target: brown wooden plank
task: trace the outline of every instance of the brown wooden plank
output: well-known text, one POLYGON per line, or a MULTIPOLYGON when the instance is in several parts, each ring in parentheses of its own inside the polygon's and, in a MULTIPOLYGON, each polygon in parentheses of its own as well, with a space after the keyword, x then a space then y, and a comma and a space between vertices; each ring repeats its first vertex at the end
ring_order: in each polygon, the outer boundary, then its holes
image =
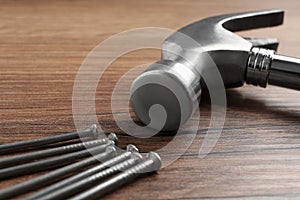
MULTIPOLYGON (((240 1, 234 0, 222 1, 140 1, 136 0, 122 1, 31 1, 0 1, 0 143, 5 143, 57 134, 75 130, 72 114, 72 90, 75 77, 81 63, 87 55, 97 44, 113 34, 133 28, 146 27, 162 27, 176 29, 189 23, 205 17, 223 13, 280 8, 286 10, 285 25, 277 28, 244 32, 240 34, 247 36, 253 35, 257 36, 278 37, 281 41, 279 53, 299 57, 299 12, 300 2, 295 0, 283 1, 240 1)), ((225 126, 221 136, 212 152, 203 159, 198 158, 198 152, 209 122, 210 107, 206 97, 201 105, 202 122, 195 141, 183 156, 173 164, 163 169, 156 175, 143 178, 107 196, 106 199, 273 199, 300 198, 300 143, 299 130, 300 113, 299 92, 275 87, 265 89, 247 86, 237 89, 232 89, 227 91, 228 109, 225 126)), ((130 53, 116 60, 105 74, 96 95, 96 101, 98 118, 106 132, 115 131, 119 134, 121 146, 134 142, 143 152, 157 149, 166 144, 173 137, 162 134, 147 140, 133 138, 125 135, 116 127, 111 114, 110 97, 114 84, 127 71, 137 65, 154 62, 160 58, 160 52, 156 50, 144 50, 130 53)), ((1 182, 0 187, 4 188, 32 177, 28 176, 1 182)), ((165 152, 171 156, 180 150, 175 148, 174 152, 165 152)), ((182 136, 182 141, 186 140, 186 136, 182 136)))

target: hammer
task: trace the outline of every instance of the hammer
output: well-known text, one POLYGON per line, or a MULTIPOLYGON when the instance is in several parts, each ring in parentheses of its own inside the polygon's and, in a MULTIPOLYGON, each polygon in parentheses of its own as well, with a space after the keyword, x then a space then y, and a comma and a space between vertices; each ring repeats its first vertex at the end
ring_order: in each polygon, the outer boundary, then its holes
POLYGON ((131 90, 130 102, 135 113, 142 122, 147 125, 151 124, 151 128, 167 131, 177 130, 181 124, 185 123, 191 116, 196 108, 199 107, 198 101, 202 90, 206 85, 203 80, 202 75, 209 66, 204 54, 208 54, 219 71, 225 88, 233 88, 242 86, 244 83, 251 84, 256 86, 265 87, 269 84, 299 90, 300 88, 300 59, 275 54, 279 43, 277 39, 265 38, 243 38, 233 33, 233 32, 280 25, 283 23, 284 13, 282 10, 266 10, 268 11, 251 12, 223 15, 211 17, 193 23, 182 28, 167 38, 163 43, 161 60, 152 64, 140 75, 135 79, 132 85, 131 90), (149 112, 150 108, 156 104, 161 105, 165 110, 167 118, 163 127, 156 127, 155 123, 151 123, 151 118, 149 112), (190 38, 199 44, 198 46, 183 39, 183 35, 190 38), (165 85, 170 85, 175 89, 171 90, 165 85), (181 106, 179 102, 183 102, 181 106))

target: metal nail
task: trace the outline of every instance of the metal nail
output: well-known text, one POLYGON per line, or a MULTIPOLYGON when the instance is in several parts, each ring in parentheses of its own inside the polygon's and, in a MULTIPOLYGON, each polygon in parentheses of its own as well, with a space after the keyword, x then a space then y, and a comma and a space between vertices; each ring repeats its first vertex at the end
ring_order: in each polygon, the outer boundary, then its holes
POLYGON ((110 139, 117 141, 115 138, 115 134, 113 134, 106 138, 79 143, 63 146, 51 149, 49 149, 38 151, 31 153, 23 154, 6 158, 1 159, 0 162, 0 168, 8 167, 22 164, 27 162, 32 161, 39 159, 57 155, 64 154, 81 150, 99 145, 102 145, 109 142, 110 139))
POLYGON ((97 199, 102 196, 113 190, 114 190, 127 183, 133 180, 139 176, 144 174, 144 173, 156 171, 156 170, 160 169, 161 165, 161 159, 159 155, 157 153, 153 152, 149 152, 147 155, 147 159, 139 164, 135 165, 135 166, 128 169, 121 173, 116 175, 110 179, 109 179, 94 187, 71 198, 72 200, 93 199, 97 199))
POLYGON ((26 198, 26 200, 29 200, 40 199, 45 196, 55 191, 60 189, 78 182, 86 178, 107 168, 115 165, 128 159, 132 156, 132 153, 138 153, 138 148, 131 144, 129 144, 125 152, 96 166, 80 173, 63 180, 52 185, 26 198))
POLYGON ((35 147, 41 146, 43 145, 56 143, 65 141, 70 140, 77 139, 83 137, 91 137, 95 139, 98 137, 97 125, 93 124, 91 127, 83 131, 79 132, 74 132, 57 135, 49 137, 42 138, 31 140, 22 141, 13 143, 5 144, 0 145, 0 154, 14 152, 35 147))
POLYGON ((115 145, 118 146, 118 138, 116 134, 115 133, 111 133, 107 136, 108 138, 109 139, 115 142, 115 145))
POLYGON ((0 199, 8 199, 40 188, 55 182, 73 173, 95 164, 99 162, 100 161, 104 161, 108 159, 110 159, 116 155, 116 151, 115 147, 109 145, 104 153, 99 152, 95 155, 91 157, 75 163, 66 166, 55 170, 48 173, 24 182, 18 184, 6 189, 0 190, 0 199))
POLYGON ((75 194, 91 187, 98 183, 105 178, 111 175, 116 173, 127 169, 135 165, 140 162, 141 162, 142 158, 141 154, 137 153, 132 153, 131 158, 111 167, 103 171, 101 171, 93 175, 74 183, 70 185, 68 185, 50 193, 47 195, 40 197, 40 199, 44 199, 44 200, 48 199, 63 200, 75 194))
POLYGON ((91 156, 91 154, 105 151, 106 147, 110 145, 113 145, 114 143, 113 141, 109 141, 109 142, 103 145, 98 146, 76 152, 70 153, 60 156, 53 157, 46 159, 34 162, 11 167, 2 169, 0 171, 0 180, 10 178, 21 175, 30 174, 41 171, 56 168, 62 166, 75 161, 79 159, 91 156))

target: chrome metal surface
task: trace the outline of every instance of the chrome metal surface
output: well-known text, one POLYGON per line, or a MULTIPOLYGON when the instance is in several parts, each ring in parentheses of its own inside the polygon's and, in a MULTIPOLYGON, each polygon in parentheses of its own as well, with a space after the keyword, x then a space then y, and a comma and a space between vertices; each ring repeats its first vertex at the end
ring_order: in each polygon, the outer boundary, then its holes
POLYGON ((249 84, 255 85, 257 86, 266 87, 268 82, 270 71, 270 67, 272 60, 273 55, 275 54, 275 50, 269 50, 261 48, 253 48, 250 53, 247 70, 246 79, 246 83, 249 84))
MULTIPOLYGON (((165 108, 167 115, 167 119, 163 130, 177 130, 180 123, 184 123, 192 114, 195 109, 198 105, 197 100, 200 99, 201 89, 204 85, 201 75, 209 67, 205 66, 211 64, 207 61, 206 54, 209 55, 218 68, 222 77, 225 87, 229 88, 242 86, 245 81, 245 77, 249 53, 253 47, 269 48, 276 49, 278 44, 277 39, 246 39, 232 33, 233 32, 265 27, 277 26, 283 23, 283 11, 279 10, 267 10, 269 11, 250 12, 224 15, 207 18, 191 24, 177 31, 164 41, 162 49, 162 56, 161 60, 153 64, 133 82, 130 102, 134 111, 138 118, 145 124, 150 124, 149 110, 152 105, 159 104, 165 108), (171 91, 163 85, 166 83, 175 87, 175 91, 171 91), (198 44, 189 42, 182 35, 187 36, 198 44), (183 102, 184 112, 182 113, 178 102, 183 102), (149 80, 153 80, 156 84, 146 84, 149 80)), ((151 124, 153 129, 157 129, 162 128, 157 126, 151 124)))
POLYGON ((75 132, 62 134, 49 137, 31 140, 22 141, 13 143, 5 144, 1 144, 0 147, 0 153, 5 153, 5 154, 22 150, 29 149, 33 147, 36 147, 48 144, 51 144, 65 141, 70 140, 77 139, 81 137, 91 137, 95 139, 98 137, 97 128, 97 127, 94 123, 90 128, 81 132, 75 132))
POLYGON ((112 175, 116 173, 127 169, 137 164, 142 161, 142 156, 138 153, 136 152, 131 154, 131 158, 108 168, 106 170, 100 171, 90 176, 86 177, 83 179, 79 180, 76 182, 61 188, 58 190, 52 192, 47 195, 40 197, 42 199, 48 199, 63 200, 75 194, 92 187, 96 184, 99 184, 100 181, 107 177, 112 175))
POLYGON ((253 48, 250 54, 247 70, 246 78, 246 82, 249 84, 257 85, 262 87, 266 87, 268 83, 269 84, 275 85, 288 88, 300 90, 300 59, 275 54, 275 51, 261 48, 253 48))
POLYGON ((109 167, 111 167, 130 158, 132 155, 132 153, 138 153, 138 149, 133 145, 131 145, 131 144, 127 146, 127 150, 123 153, 104 162, 98 165, 80 173, 65 179, 50 186, 24 199, 27 200, 32 200, 41 198, 45 199, 45 195, 46 196, 57 190, 61 189, 76 183, 96 173, 100 172, 109 167))
POLYGON ((30 153, 23 154, 10 157, 4 158, 0 160, 0 168, 9 167, 14 165, 14 166, 18 165, 39 159, 57 155, 64 154, 81 150, 99 145, 101 145, 109 142, 111 137, 111 139, 115 142, 116 141, 115 136, 116 135, 113 135, 106 138, 84 142, 63 146, 60 147, 43 150, 30 153))
POLYGON ((149 152, 147 155, 147 159, 144 161, 122 172, 92 188, 75 196, 69 199, 76 200, 80 200, 87 199, 91 200, 94 199, 98 199, 102 196, 113 190, 117 189, 123 185, 144 174, 150 172, 154 172, 161 168, 161 159, 159 155, 157 153, 153 152, 149 152))
POLYGON ((1 169, 0 172, 0 180, 28 174, 32 174, 36 172, 42 171, 59 167, 75 161, 79 159, 91 156, 93 153, 97 153, 105 151, 105 149, 109 146, 115 145, 113 141, 109 141, 108 143, 98 146, 83 150, 76 152, 69 153, 64 155, 53 157, 46 159, 30 163, 14 166, 7 168, 1 169))
POLYGON ((300 90, 300 59, 296 58, 289 57, 281 55, 274 55, 272 58, 272 63, 270 67, 269 85, 270 84, 279 86, 293 89, 300 90))
POLYGON ((101 161, 104 161, 111 158, 116 155, 116 150, 113 146, 108 146, 104 152, 100 149, 98 153, 95 155, 89 158, 83 160, 63 167, 55 170, 48 173, 18 184, 8 188, 1 190, 0 191, 0 199, 9 199, 17 196, 34 190, 50 184, 65 177, 66 176, 83 169, 86 167, 90 166, 97 163, 101 161))

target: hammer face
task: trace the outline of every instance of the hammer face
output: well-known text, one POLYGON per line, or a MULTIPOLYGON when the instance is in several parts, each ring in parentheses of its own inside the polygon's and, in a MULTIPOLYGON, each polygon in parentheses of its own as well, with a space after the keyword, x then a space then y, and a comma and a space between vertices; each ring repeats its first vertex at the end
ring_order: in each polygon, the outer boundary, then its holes
POLYGON ((136 115, 143 123, 156 130, 173 131, 178 129, 181 125, 187 121, 196 106, 198 106, 198 98, 201 91, 201 87, 193 88, 193 86, 199 85, 200 80, 200 76, 196 73, 189 69, 185 63, 173 62, 168 61, 164 62, 157 62, 149 66, 149 69, 136 79, 133 84, 131 90, 131 96, 130 100, 136 115))

